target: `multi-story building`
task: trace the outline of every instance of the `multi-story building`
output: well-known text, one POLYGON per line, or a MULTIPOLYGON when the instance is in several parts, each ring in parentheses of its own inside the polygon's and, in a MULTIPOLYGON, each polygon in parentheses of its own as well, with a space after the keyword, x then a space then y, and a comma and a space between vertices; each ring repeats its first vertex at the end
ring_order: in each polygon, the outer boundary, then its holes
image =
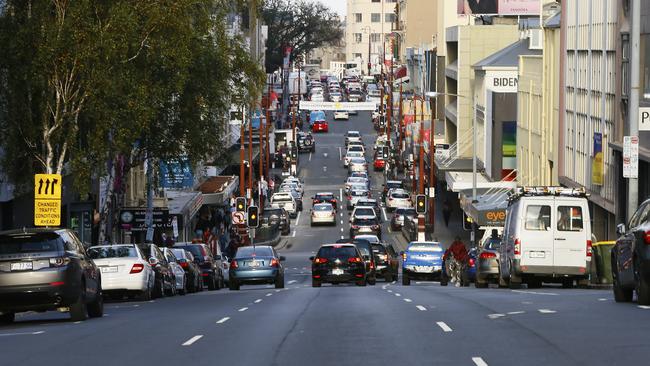
POLYGON ((346 61, 354 61, 359 63, 363 72, 368 74, 368 63, 372 64, 370 73, 379 73, 381 70, 380 66, 385 52, 390 56, 390 51, 385 44, 391 32, 391 28, 395 20, 395 12, 396 0, 347 0, 347 7, 346 26, 345 37, 346 61))

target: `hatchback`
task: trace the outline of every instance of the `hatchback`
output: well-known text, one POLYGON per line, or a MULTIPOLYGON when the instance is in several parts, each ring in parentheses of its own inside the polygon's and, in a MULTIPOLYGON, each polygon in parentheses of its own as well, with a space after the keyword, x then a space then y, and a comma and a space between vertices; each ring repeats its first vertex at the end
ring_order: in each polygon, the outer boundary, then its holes
POLYGON ((363 172, 367 171, 368 167, 367 161, 363 158, 351 158, 348 164, 348 171, 351 172, 357 172, 355 171, 363 172))
POLYGON ((499 273, 499 248, 501 243, 501 239, 497 237, 488 237, 481 245, 477 252, 476 265, 476 277, 475 286, 478 288, 487 288, 490 281, 498 283, 499 273))
POLYGON ((348 111, 335 111, 334 114, 334 120, 347 120, 349 119, 349 115, 348 111))
POLYGON ((126 295, 130 297, 139 296, 142 300, 147 301, 151 300, 155 284, 155 273, 145 256, 135 244, 114 244, 89 247, 87 251, 88 255, 94 262, 100 270, 102 274, 102 289, 106 295, 116 295, 119 297, 126 295))
POLYGON ((377 277, 383 277, 386 282, 391 282, 398 277, 399 260, 397 254, 392 245, 386 244, 380 242, 374 243, 372 243, 373 252, 375 256, 376 269, 377 277))
POLYGON ((345 156, 344 155, 343 164, 346 169, 349 165, 351 159, 354 158, 361 158, 365 160, 364 157, 364 153, 360 151, 356 151, 351 152, 347 152, 345 156))
POLYGON ((321 203, 313 205, 310 216, 311 220, 310 222, 311 226, 315 226, 317 224, 327 224, 331 225, 336 226, 336 211, 334 207, 329 203, 321 203))
POLYGON ((346 205, 348 210, 352 210, 358 201, 359 200, 364 198, 368 198, 370 196, 370 192, 366 189, 362 187, 359 187, 353 186, 353 190, 352 188, 346 197, 347 199, 347 205, 346 205))
POLYGON ((330 283, 335 284, 355 281, 358 286, 366 286, 366 265, 358 248, 354 244, 348 243, 343 243, 339 244, 327 244, 320 247, 316 255, 309 258, 312 263, 312 287, 321 287, 321 283, 330 283))
POLYGON ((269 207, 265 207, 263 212, 261 215, 261 221, 262 225, 273 225, 278 224, 282 235, 288 235, 291 230, 289 215, 284 208, 276 207, 277 208, 269 207))
POLYGON ((312 131, 315 132, 323 132, 327 133, 328 131, 328 122, 324 121, 317 121, 312 124, 312 131))
POLYGON ((387 197, 386 206, 388 210, 394 210, 398 208, 408 208, 412 207, 412 202, 410 196, 408 192, 402 189, 393 189, 389 191, 387 197))
POLYGON ((179 265, 185 270, 187 278, 188 288, 188 292, 195 292, 202 291, 203 287, 201 275, 201 270, 198 265, 195 261, 192 253, 186 250, 178 248, 173 248, 171 249, 178 260, 179 265))
POLYGON ((284 269, 281 263, 285 258, 279 255, 272 246, 247 246, 238 248, 235 257, 231 259, 229 271, 229 290, 239 290, 241 285, 248 284, 274 284, 276 289, 284 288, 284 269))
POLYGON ((415 208, 406 208, 400 207, 395 209, 393 216, 391 219, 391 229, 394 231, 400 230, 404 224, 406 218, 413 218, 417 216, 415 208))

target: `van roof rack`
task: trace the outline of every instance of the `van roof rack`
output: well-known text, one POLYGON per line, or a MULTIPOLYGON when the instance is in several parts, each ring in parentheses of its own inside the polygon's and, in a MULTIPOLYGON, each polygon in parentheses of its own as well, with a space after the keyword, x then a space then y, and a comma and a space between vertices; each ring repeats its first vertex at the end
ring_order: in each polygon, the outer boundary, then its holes
POLYGON ((558 196, 573 197, 588 198, 589 196, 584 187, 576 188, 570 188, 558 186, 525 186, 523 187, 517 187, 514 193, 509 196, 507 201, 510 203, 517 200, 522 197, 543 196, 558 196))

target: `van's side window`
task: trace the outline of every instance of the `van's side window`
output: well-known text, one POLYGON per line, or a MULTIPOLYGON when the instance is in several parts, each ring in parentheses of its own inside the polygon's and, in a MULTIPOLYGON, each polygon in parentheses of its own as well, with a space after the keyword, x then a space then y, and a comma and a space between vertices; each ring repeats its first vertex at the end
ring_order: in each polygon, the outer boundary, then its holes
POLYGON ((578 206, 559 206, 557 212, 558 216, 557 223, 557 229, 560 231, 583 231, 583 225, 582 208, 578 206))
POLYGON ((551 207, 544 205, 530 205, 526 207, 525 225, 525 229, 527 230, 546 231, 550 226, 551 221, 550 217, 551 211, 551 207))

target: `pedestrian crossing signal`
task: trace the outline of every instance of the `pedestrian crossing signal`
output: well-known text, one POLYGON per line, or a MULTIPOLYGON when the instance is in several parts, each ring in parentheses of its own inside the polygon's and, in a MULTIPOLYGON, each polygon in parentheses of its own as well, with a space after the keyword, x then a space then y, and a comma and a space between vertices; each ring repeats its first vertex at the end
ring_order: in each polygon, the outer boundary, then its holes
POLYGON ((249 228, 257 228, 259 225, 259 218, 258 207, 256 206, 249 206, 247 212, 247 223, 249 228))
POLYGON ((237 197, 236 200, 236 211, 240 211, 242 212, 246 211, 246 198, 244 197, 237 197))
POLYGON ((416 198, 416 211, 418 214, 422 214, 426 213, 427 205, 427 199, 426 195, 417 195, 416 198))

